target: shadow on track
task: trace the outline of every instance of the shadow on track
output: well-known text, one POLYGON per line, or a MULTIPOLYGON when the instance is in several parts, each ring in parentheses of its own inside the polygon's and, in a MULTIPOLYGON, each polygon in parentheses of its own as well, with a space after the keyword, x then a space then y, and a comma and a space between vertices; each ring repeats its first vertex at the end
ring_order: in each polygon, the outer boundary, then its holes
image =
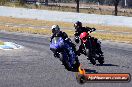
POLYGON ((84 69, 86 73, 98 73, 96 70, 86 69, 84 69))
POLYGON ((119 65, 111 64, 106 64, 100 65, 102 64, 96 64, 96 66, 114 66, 119 67, 119 65))
MULTIPOLYGON (((86 69, 84 69, 86 73, 98 73, 96 70, 86 69)), ((80 72, 77 70, 73 70, 70 72, 80 72)))

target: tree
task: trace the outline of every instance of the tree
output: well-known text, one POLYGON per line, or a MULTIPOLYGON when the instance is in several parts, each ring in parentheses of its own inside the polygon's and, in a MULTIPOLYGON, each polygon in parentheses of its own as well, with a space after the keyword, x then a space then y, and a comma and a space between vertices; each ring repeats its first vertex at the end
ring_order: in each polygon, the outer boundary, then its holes
POLYGON ((0 0, 0 5, 4 5, 5 3, 9 1, 10 0, 0 0))
POLYGON ((75 0, 77 5, 76 8, 76 12, 80 13, 79 12, 79 1, 81 0, 75 0))
POLYGON ((98 1, 98 5, 100 5, 101 1, 100 0, 96 0, 98 1))
POLYGON ((26 0, 19 0, 19 4, 23 6, 26 2, 26 0))
POLYGON ((48 5, 48 0, 45 0, 45 5, 48 5))
POLYGON ((115 16, 117 16, 118 11, 118 7, 120 0, 113 0, 115 8, 115 16))

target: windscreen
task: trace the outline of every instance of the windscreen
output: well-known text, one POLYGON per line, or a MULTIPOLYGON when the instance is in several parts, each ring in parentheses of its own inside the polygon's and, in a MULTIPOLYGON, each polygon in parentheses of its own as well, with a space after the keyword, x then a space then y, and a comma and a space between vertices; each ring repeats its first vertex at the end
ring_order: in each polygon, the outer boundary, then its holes
POLYGON ((55 37, 52 39, 52 43, 57 44, 57 43, 61 37, 55 37))

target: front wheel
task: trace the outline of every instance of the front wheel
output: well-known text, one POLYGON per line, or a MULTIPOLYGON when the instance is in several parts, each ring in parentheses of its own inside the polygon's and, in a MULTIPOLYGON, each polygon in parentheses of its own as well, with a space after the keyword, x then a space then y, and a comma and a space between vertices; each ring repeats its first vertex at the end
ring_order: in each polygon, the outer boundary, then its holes
POLYGON ((61 53, 59 53, 59 58, 62 63, 63 60, 63 54, 61 53))
POLYGON ((86 56, 89 56, 89 49, 85 49, 86 53, 86 56))
POLYGON ((63 59, 62 62, 65 67, 68 71, 71 71, 72 69, 71 64, 69 62, 69 56, 66 51, 65 53, 64 51, 63 55, 63 59))
POLYGON ((94 58, 92 53, 89 52, 92 52, 88 50, 90 49, 85 49, 86 53, 86 55, 88 58, 86 59, 90 60, 90 61, 94 66, 96 63, 96 62, 95 58, 94 58))
POLYGON ((104 62, 104 57, 99 57, 98 62, 102 65, 104 62))
POLYGON ((74 71, 78 71, 78 69, 80 65, 80 63, 78 59, 77 58, 75 62, 77 63, 74 64, 73 69, 74 71))
POLYGON ((96 60, 93 58, 89 58, 90 62, 94 65, 96 64, 96 60))

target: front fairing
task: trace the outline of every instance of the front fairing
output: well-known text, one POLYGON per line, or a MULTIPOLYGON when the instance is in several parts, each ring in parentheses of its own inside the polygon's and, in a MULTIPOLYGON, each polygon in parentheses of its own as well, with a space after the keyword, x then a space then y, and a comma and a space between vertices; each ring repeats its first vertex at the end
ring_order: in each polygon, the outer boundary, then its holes
POLYGON ((63 47, 64 45, 64 40, 60 37, 54 37, 51 42, 50 47, 50 48, 59 49, 63 47))

